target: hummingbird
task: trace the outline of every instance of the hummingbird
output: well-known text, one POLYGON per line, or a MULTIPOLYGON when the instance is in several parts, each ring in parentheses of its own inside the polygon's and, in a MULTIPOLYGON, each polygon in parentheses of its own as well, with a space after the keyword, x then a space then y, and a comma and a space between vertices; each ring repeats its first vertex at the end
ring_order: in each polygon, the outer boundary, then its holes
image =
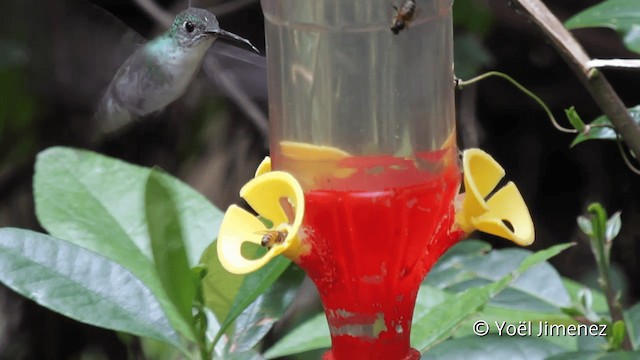
POLYGON ((138 117, 145 116, 163 109, 184 94, 188 86, 201 66, 204 56, 211 45, 218 39, 225 39, 237 44, 244 44, 257 53, 260 53, 248 40, 230 32, 221 29, 217 18, 209 11, 198 8, 190 7, 176 16, 170 29, 137 49, 122 65, 113 78, 99 104, 95 116, 100 130, 104 133, 114 132, 138 117))

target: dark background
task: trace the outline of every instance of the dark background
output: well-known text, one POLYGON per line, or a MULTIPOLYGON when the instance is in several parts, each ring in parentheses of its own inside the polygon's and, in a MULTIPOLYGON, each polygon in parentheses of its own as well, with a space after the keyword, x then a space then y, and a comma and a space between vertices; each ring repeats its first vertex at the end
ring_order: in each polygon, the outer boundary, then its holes
MULTIPOLYGON (((91 8, 81 0, 28 0, 0 3, 3 22, 0 26, 0 226, 24 227, 41 230, 34 216, 31 181, 35 153, 50 146, 61 145, 89 148, 143 166, 159 166, 194 186, 222 209, 237 200, 237 191, 252 175, 256 165, 267 153, 264 137, 212 80, 200 74, 185 96, 158 115, 136 123, 115 136, 92 142, 87 140, 94 127, 90 120, 96 101, 129 49, 117 41, 127 28, 104 14, 99 22, 87 16, 91 8)), ((594 263, 584 237, 580 235, 575 220, 593 200, 601 202, 610 213, 621 210, 623 225, 612 251, 624 303, 638 301, 638 261, 640 254, 639 178, 626 168, 613 142, 588 142, 570 150, 571 136, 556 131, 536 103, 503 80, 489 79, 458 94, 459 147, 480 147, 494 156, 506 168, 509 179, 516 182, 528 204, 536 226, 536 241, 532 248, 537 250, 559 242, 577 241, 579 245, 551 261, 563 275, 595 285, 594 263)), ((503 0, 456 0, 456 41, 465 36, 486 51, 486 68, 506 72, 541 97, 562 123, 564 109, 574 105, 586 121, 599 116, 601 112, 566 65, 533 25, 503 0)), ((81 358, 89 349, 92 358, 126 359, 125 343, 112 332, 87 326, 52 313, 0 286, 0 359, 58 359, 81 358)), ((250 2, 229 13, 218 14, 221 27, 251 40, 259 49, 264 50, 263 19, 258 1, 250 2)), ((591 57, 639 57, 625 49, 616 33, 605 29, 586 29, 573 32, 591 57)), ((103 7, 144 37, 153 37, 162 29, 131 1, 93 0, 94 4, 103 7)), ((606 75, 627 106, 640 104, 640 72, 606 71, 606 75)), ((597 1, 574 0, 548 1, 547 5, 562 21, 597 1)), ((263 79, 243 85, 266 113, 266 91, 263 79)), ((163 0, 157 2, 173 13, 186 7, 186 2, 163 0)), ((461 55, 456 58, 458 69, 471 60, 461 55)), ((208 1, 198 6, 221 6, 225 1, 208 1)), ((497 247, 510 245, 488 237, 497 247)), ((465 54, 465 42, 458 54, 465 54)))

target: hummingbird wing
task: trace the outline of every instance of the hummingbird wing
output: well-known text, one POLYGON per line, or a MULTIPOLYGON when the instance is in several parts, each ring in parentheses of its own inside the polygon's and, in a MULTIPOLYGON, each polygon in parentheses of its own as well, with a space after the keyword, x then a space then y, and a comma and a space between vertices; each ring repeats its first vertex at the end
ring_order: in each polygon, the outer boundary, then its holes
MULTIPOLYGON (((267 97, 267 69, 266 58, 251 51, 217 40, 216 40, 209 51, 208 56, 212 56, 216 58, 224 72, 231 74, 246 94, 252 98, 266 101, 267 97)), ((225 92, 224 87, 217 84, 225 95, 230 95, 225 92)))
MULTIPOLYGON (((35 37, 33 48, 34 69, 39 78, 49 80, 46 84, 52 87, 48 90, 57 97, 61 97, 64 102, 85 109, 93 111, 113 75, 124 60, 140 46, 142 37, 110 13, 84 0, 63 0, 59 2, 38 3, 32 6, 43 8, 44 26, 46 30, 41 32, 44 36, 35 37)), ((35 19, 30 19, 34 22, 40 22, 35 19)))
POLYGON ((154 103, 154 96, 149 96, 155 89, 167 86, 170 81, 170 75, 162 70, 156 58, 147 54, 147 48, 141 47, 128 58, 117 71, 98 106, 95 117, 101 131, 105 133, 116 131, 129 123, 137 117, 141 117, 162 109, 164 105, 154 103))

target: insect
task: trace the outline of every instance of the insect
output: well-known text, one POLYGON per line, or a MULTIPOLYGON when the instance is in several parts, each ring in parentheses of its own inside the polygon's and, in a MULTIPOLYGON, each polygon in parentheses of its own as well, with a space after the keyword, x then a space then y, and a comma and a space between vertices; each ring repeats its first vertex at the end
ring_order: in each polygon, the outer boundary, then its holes
POLYGON ((287 230, 266 230, 261 240, 261 246, 268 248, 266 249, 271 249, 275 244, 279 244, 283 242, 287 235, 287 230))
POLYGON ((394 4, 393 8, 395 12, 392 18, 392 23, 391 30, 393 34, 397 35, 401 31, 406 28, 413 19, 416 9, 416 0, 406 0, 399 9, 394 4))

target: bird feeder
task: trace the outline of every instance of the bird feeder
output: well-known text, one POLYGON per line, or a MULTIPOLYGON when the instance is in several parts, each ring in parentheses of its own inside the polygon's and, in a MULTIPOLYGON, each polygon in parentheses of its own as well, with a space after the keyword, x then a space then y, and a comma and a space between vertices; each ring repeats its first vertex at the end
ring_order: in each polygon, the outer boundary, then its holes
POLYGON ((270 227, 253 214, 233 204, 227 211, 218 236, 218 253, 224 267, 235 274, 257 270, 275 256, 285 255, 302 268, 318 287, 331 333, 332 346, 323 359, 348 360, 389 360, 418 359, 421 355, 410 347, 411 322, 419 285, 438 258, 451 246, 477 228, 528 246, 533 240, 533 225, 521 195, 511 182, 494 192, 505 171, 487 154, 475 148, 464 153, 461 170, 455 130, 451 0, 419 0, 415 13, 405 19, 409 26, 393 34, 394 11, 388 0, 262 0, 266 28, 269 94, 270 154, 240 194, 260 216, 270 221, 270 227), (241 246, 246 242, 268 246, 267 254, 257 259, 244 257, 241 246), (463 180, 466 193, 458 194, 463 180), (268 234, 274 241, 264 244, 268 234))

